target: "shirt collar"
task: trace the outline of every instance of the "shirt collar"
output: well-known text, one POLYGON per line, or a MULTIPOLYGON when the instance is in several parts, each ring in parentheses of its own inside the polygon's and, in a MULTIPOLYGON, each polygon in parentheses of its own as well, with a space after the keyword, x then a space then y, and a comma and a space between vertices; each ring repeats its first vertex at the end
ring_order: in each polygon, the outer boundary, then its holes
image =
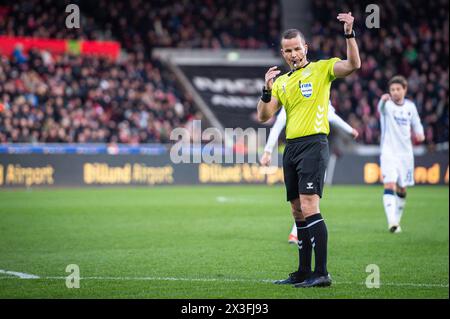
POLYGON ((309 61, 308 63, 301 67, 299 67, 290 71, 288 74, 288 77, 292 75, 294 72, 298 70, 303 69, 309 65, 310 63, 309 61))

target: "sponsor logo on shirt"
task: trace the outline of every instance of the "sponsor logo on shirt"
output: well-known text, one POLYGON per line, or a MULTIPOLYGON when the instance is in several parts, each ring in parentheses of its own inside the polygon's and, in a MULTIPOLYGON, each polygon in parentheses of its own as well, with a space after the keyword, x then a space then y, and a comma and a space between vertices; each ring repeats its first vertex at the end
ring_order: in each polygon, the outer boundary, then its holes
POLYGON ((394 114, 394 118, 397 124, 400 125, 405 125, 403 126, 409 125, 408 120, 407 118, 403 117, 395 116, 394 114))

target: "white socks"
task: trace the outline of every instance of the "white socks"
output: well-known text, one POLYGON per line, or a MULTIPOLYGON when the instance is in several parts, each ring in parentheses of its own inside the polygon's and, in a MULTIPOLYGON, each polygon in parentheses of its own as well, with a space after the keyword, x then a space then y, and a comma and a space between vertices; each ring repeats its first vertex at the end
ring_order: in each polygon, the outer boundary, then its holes
POLYGON ((394 191, 386 189, 383 196, 383 202, 386 215, 389 226, 399 226, 404 209, 406 201, 406 194, 402 195, 394 194, 394 191))
POLYGON ((297 227, 295 222, 294 221, 293 227, 290 234, 295 236, 296 238, 297 236, 297 227))
POLYGON ((396 218, 397 224, 400 224, 401 219, 404 209, 406 201, 405 195, 404 195, 401 197, 396 194, 396 218))
POLYGON ((383 197, 383 202, 386 215, 389 227, 394 225, 398 225, 397 221, 396 212, 397 209, 396 198, 393 191, 391 190, 385 190, 383 197))

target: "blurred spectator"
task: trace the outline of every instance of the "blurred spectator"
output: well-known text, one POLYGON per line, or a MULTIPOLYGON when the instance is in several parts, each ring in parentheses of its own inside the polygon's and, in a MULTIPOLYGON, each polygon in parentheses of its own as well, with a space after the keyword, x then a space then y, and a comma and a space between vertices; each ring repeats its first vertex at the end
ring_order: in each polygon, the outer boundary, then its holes
POLYGON ((21 44, 17 44, 13 52, 13 58, 17 64, 21 64, 26 62, 27 60, 27 59, 23 51, 23 45, 21 44))

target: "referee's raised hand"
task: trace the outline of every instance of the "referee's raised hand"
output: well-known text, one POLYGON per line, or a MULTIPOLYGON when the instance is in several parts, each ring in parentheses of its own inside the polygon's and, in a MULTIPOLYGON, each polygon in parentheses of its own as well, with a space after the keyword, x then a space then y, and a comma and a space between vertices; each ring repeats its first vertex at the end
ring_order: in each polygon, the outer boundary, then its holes
POLYGON ((344 30, 345 34, 348 34, 352 32, 353 28, 354 18, 350 12, 346 13, 339 13, 337 17, 337 18, 340 22, 344 22, 344 30))
POLYGON ((274 78, 282 71, 276 69, 279 67, 275 66, 272 66, 274 67, 269 68, 265 75, 265 88, 269 90, 273 89, 272 88, 274 78))

